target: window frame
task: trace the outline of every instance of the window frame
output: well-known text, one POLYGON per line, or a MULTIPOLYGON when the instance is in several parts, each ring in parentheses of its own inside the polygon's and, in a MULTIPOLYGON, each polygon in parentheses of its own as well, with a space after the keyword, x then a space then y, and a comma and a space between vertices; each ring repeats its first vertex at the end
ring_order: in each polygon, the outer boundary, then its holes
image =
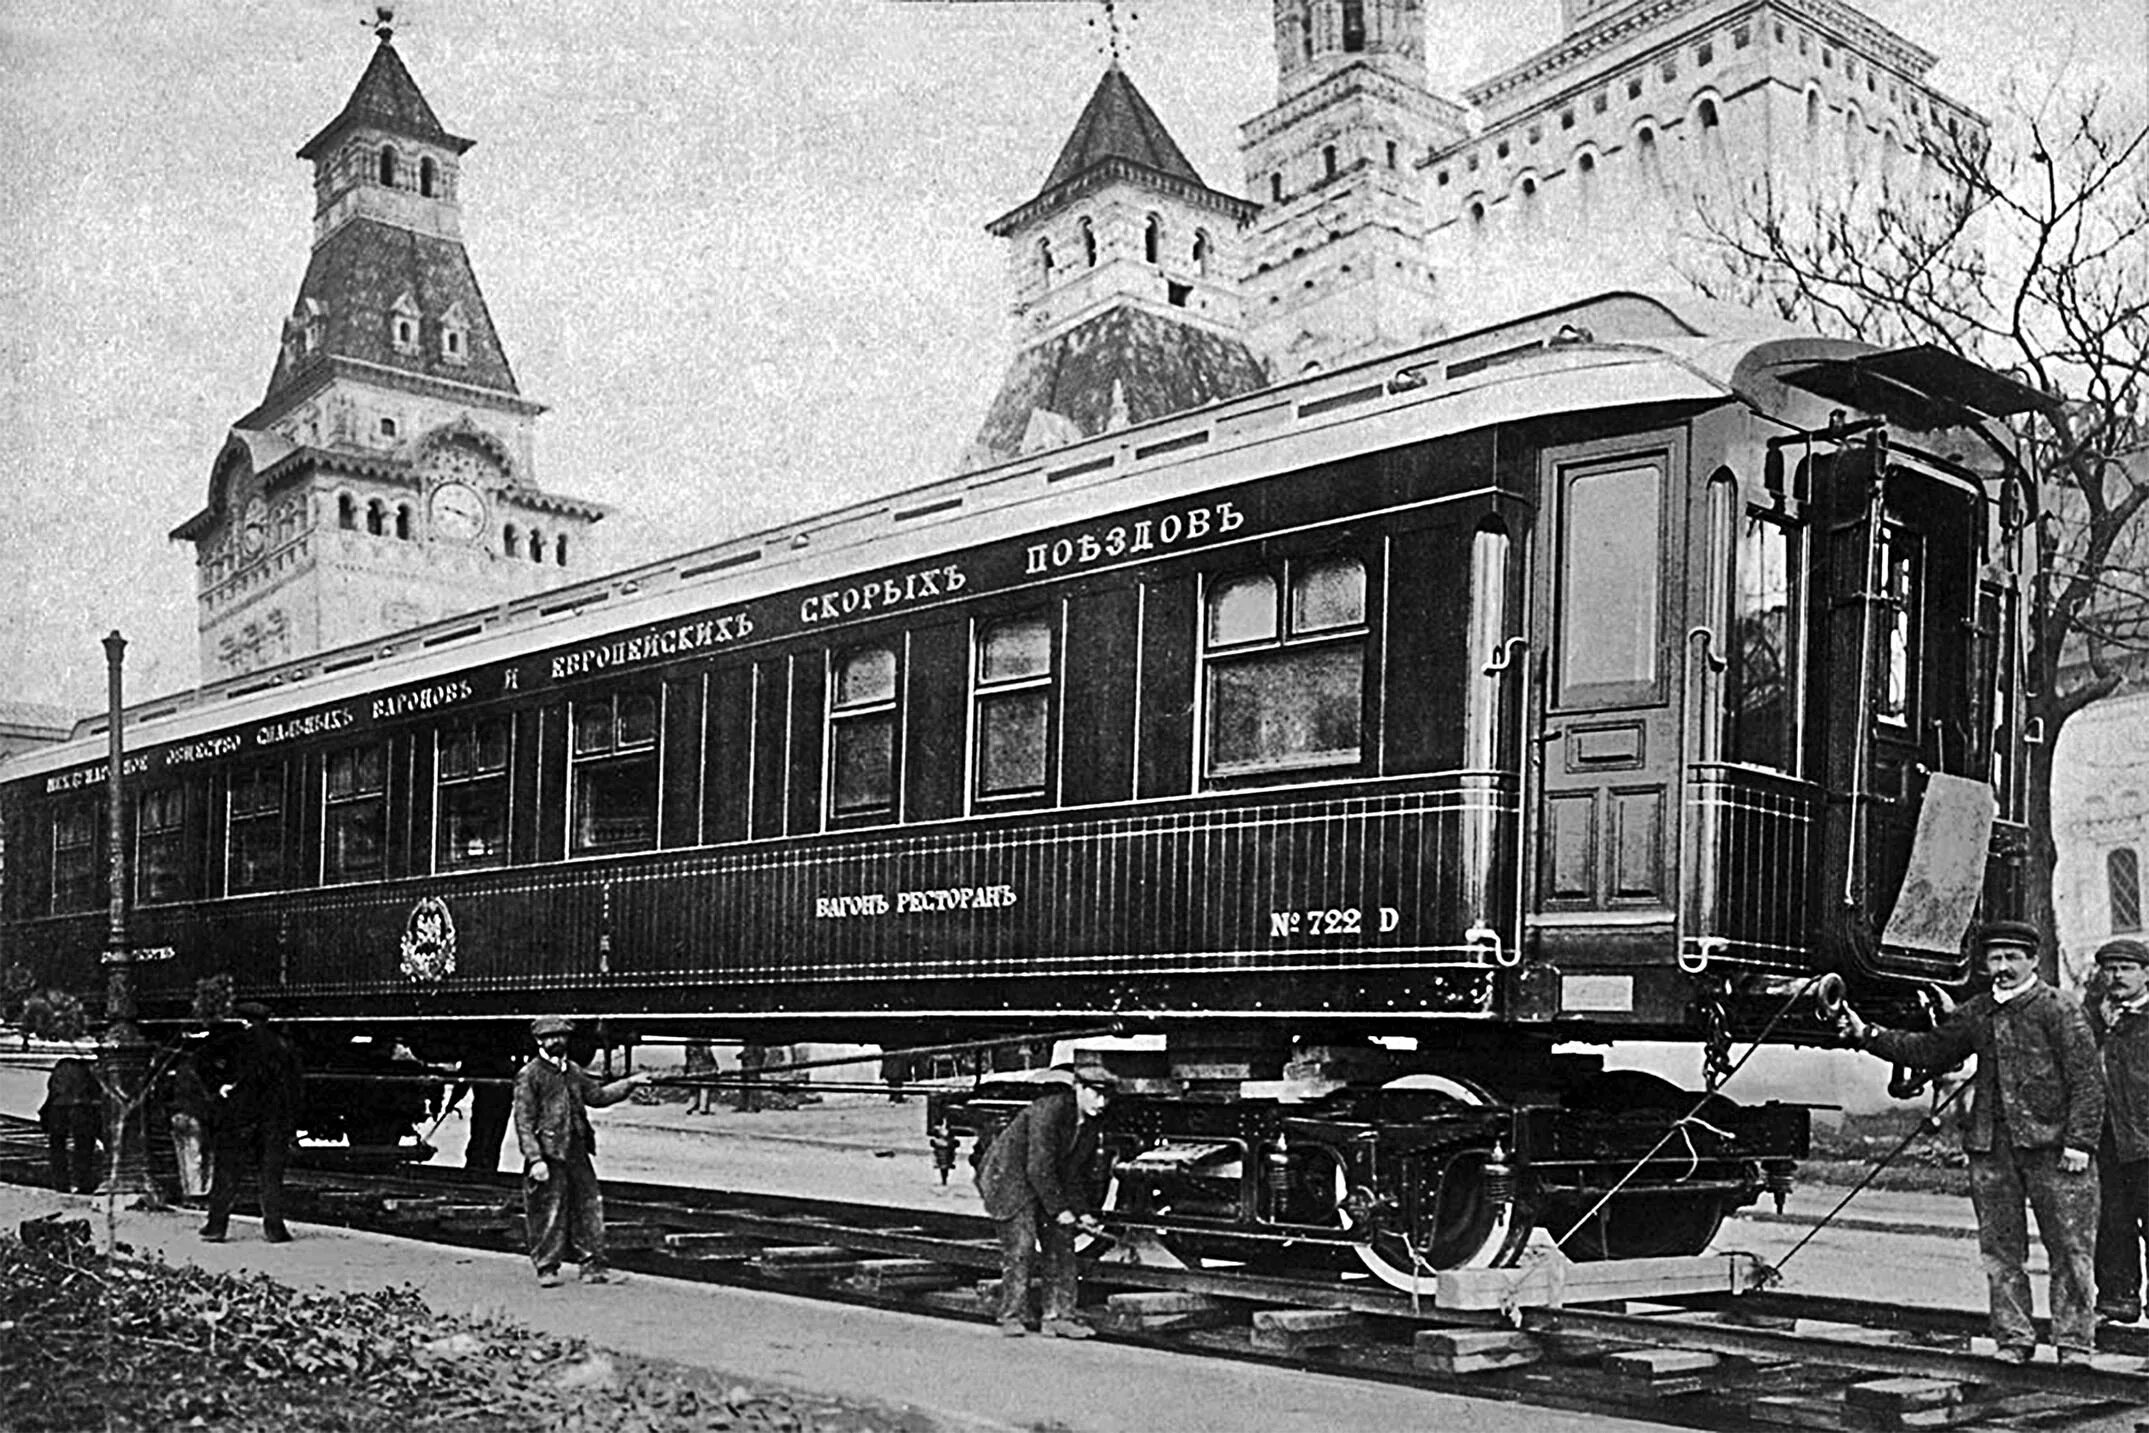
POLYGON ((48 909, 54 915, 91 913, 110 902, 109 810, 106 800, 78 798, 60 803, 52 812, 50 826, 48 909), (85 865, 80 880, 71 880, 62 888, 62 853, 81 852, 85 865), (78 815, 87 827, 84 840, 62 842, 62 825, 78 815))
POLYGON ((1655 707, 1665 704, 1673 664, 1669 647, 1672 610, 1668 588, 1677 565, 1670 558, 1674 535, 1680 527, 1672 477, 1683 466, 1683 454, 1668 444, 1652 443, 1606 449, 1560 459, 1553 473, 1558 507, 1554 562, 1552 647, 1547 666, 1546 706, 1553 711, 1590 711, 1655 707), (1570 680, 1568 666, 1577 587, 1572 581, 1574 488, 1580 480, 1653 466, 1656 477, 1655 557, 1647 565, 1653 604, 1653 631, 1647 647, 1651 668, 1647 676, 1585 682, 1570 680))
POLYGON ((1363 772, 1374 756, 1373 687, 1377 588, 1375 563, 1356 547, 1338 547, 1288 554, 1260 563, 1235 567, 1204 575, 1196 604, 1196 671, 1198 770, 1203 785, 1212 788, 1297 780, 1324 775, 1341 776, 1363 772), (1220 762, 1217 717, 1224 706, 1218 692, 1218 673, 1234 669, 1282 669, 1293 658, 1347 649, 1356 652, 1359 693, 1352 750, 1331 749, 1220 762), (1359 579, 1357 619, 1329 626, 1300 628, 1295 609, 1300 575, 1345 564, 1355 568, 1359 579), (1218 598, 1233 584, 1258 577, 1270 583, 1271 623, 1265 636, 1216 641, 1214 623, 1218 598))
POLYGON ((226 818, 225 822, 224 865, 226 895, 255 894, 283 889, 287 883, 284 870, 285 802, 289 777, 286 764, 281 758, 235 768, 227 779, 225 794, 226 818), (239 867, 242 829, 254 837, 256 827, 265 827, 274 836, 269 848, 275 853, 267 879, 240 881, 239 867), (239 805, 242 777, 248 788, 258 792, 263 777, 274 775, 274 801, 242 810, 239 805))
POLYGON ((663 781, 662 740, 664 720, 663 688, 657 683, 636 684, 597 694, 569 698, 567 717, 567 857, 592 858, 657 849, 663 781), (585 781, 597 780, 599 773, 614 774, 648 764, 646 812, 647 840, 586 840, 584 834, 585 781), (608 707, 608 745, 602 750, 580 751, 583 711, 600 705, 608 707), (622 703, 632 700, 648 700, 651 710, 648 737, 626 741, 622 703))
POLYGON ((898 634, 829 649, 825 655, 823 795, 824 825, 833 827, 901 820, 903 800, 904 715, 908 669, 907 637, 898 634), (843 774, 839 761, 846 735, 885 722, 888 736, 887 789, 882 798, 871 805, 839 806, 839 781, 843 774), (840 678, 847 661, 872 653, 886 653, 893 663, 887 693, 844 701, 840 678))
POLYGON ((2142 929, 2140 863, 2139 852, 2133 846, 2118 846, 2107 851, 2105 861, 2108 927, 2112 935, 2139 933, 2142 929), (2131 921, 2122 920, 2121 881, 2122 867, 2129 887, 2125 892, 2131 905, 2131 921))
POLYGON ((1059 678, 1064 636, 1059 614, 1053 608, 1035 608, 998 616, 974 618, 971 623, 967 792, 972 810, 1000 810, 1052 804, 1058 781, 1059 678), (991 791, 984 788, 989 709, 1007 707, 1041 692, 1044 703, 1037 730, 1041 770, 1037 784, 991 791), (989 635, 1030 624, 1042 627, 1046 644, 1043 671, 993 678, 985 672, 989 635))
POLYGON ((333 748, 323 754, 320 773, 320 848, 318 878, 322 886, 355 884, 387 877, 388 792, 391 752, 385 737, 333 748), (362 824, 370 817, 377 824, 376 859, 370 868, 345 867, 338 858, 339 834, 345 823, 362 824), (347 759, 352 763, 352 790, 340 795, 335 790, 338 762, 347 759), (378 784, 370 788, 357 785, 364 776, 363 759, 370 753, 378 761, 378 784))
POLYGON ((432 867, 436 873, 497 868, 508 863, 513 817, 513 783, 511 779, 515 741, 514 720, 508 712, 467 715, 433 726, 433 826, 431 839, 432 867), (449 811, 471 793, 490 796, 496 783, 498 798, 498 838, 481 857, 450 857, 449 811), (472 767, 466 772, 449 774, 447 756, 450 737, 468 733, 472 767), (485 765, 485 728, 496 725, 501 731, 501 754, 496 766, 485 765))
POLYGON ((1812 534, 1810 525, 1799 513, 1779 507, 1747 506, 1734 545, 1737 554, 1732 584, 1723 693, 1722 758, 1728 763, 1777 772, 1797 779, 1807 767, 1803 748, 1810 648, 1808 571, 1812 534), (1743 661, 1745 651, 1740 623, 1745 615, 1751 535, 1763 527, 1775 530, 1782 545, 1784 578, 1782 644, 1778 657, 1780 711, 1775 724, 1787 764, 1777 765, 1752 759, 1743 753, 1740 701, 1746 690, 1743 661))
POLYGON ((182 782, 167 781, 143 787, 134 793, 134 829, 132 835, 134 866, 132 878, 134 902, 143 906, 169 904, 187 900, 194 894, 186 860, 187 788, 182 782), (150 859, 152 845, 177 849, 169 868, 175 889, 153 890, 150 878, 155 867, 150 859), (159 824, 151 824, 151 806, 168 800, 170 809, 158 814, 170 818, 159 824))

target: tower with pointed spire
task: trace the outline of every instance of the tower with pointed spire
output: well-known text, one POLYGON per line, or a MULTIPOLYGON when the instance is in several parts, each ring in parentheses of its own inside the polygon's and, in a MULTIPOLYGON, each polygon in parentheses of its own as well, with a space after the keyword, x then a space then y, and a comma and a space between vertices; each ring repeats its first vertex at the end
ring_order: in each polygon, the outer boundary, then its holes
POLYGON ((540 490, 534 475, 534 420, 544 407, 522 396, 461 239, 460 164, 473 143, 445 130, 393 46, 391 14, 382 10, 372 59, 341 111, 297 152, 314 166, 315 214, 312 256, 284 329, 266 394, 232 429, 212 465, 206 506, 170 534, 197 551, 201 675, 213 680, 561 584, 594 569, 588 539, 602 507, 540 490))
POLYGON ((1264 205, 1248 239, 1249 271, 1243 285, 1248 337, 1282 377, 1421 341, 1439 332, 1439 297, 1425 245, 1429 222, 1418 164, 1430 150, 1467 134, 1465 111, 1428 89, 1425 61, 1425 26, 1420 0, 1275 0, 1274 19, 1279 81, 1276 105, 1240 127, 1248 193, 1264 205))
POLYGON ((1010 304, 1018 331, 1017 351, 964 464, 972 468, 1253 390, 1268 380, 1263 366, 1242 337, 1238 291, 1242 234, 1259 207, 1205 185, 1114 55, 1037 195, 986 227, 1008 243, 1010 304))

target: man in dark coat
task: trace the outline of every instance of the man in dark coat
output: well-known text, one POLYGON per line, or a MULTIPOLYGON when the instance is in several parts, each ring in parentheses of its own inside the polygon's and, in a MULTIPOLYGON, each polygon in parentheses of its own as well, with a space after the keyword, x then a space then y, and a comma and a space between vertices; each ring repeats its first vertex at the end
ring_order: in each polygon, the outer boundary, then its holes
POLYGON ((2027 1363, 2036 1347, 2027 1258, 2026 1198, 2049 1256, 2053 1339, 2061 1363, 2085 1361, 2093 1351, 2093 1237, 2099 1196, 2092 1158, 2104 1119, 2104 1086, 2093 1036, 2080 1004, 2037 979, 2039 932, 2023 922, 1997 922, 1980 933, 1991 989, 1962 1004, 1936 1031, 1882 1030, 1846 1009, 1845 1032, 1856 1046, 1898 1063, 1945 1070, 1973 1053, 1978 1059, 1961 1126, 1989 1293, 1992 1333, 2003 1361, 2027 1363))
POLYGON ((976 1183, 999 1233, 1002 1273, 998 1323, 1002 1335, 1017 1338, 1025 1333, 1031 1280, 1040 1242, 1043 1250, 1044 1282, 1041 1332, 1048 1337, 1088 1338, 1093 1331, 1076 1319, 1075 1232, 1100 1230, 1087 1181, 1097 1150, 1097 1127, 1115 1083, 1110 1075, 1098 1068, 1077 1068, 1072 1086, 1056 1085, 1034 1100, 995 1136, 979 1160, 976 1183))
POLYGON ((98 1155, 105 1119, 103 1088, 92 1063, 78 1057, 65 1057, 57 1061, 49 1074, 46 1098, 38 1114, 46 1134, 54 1188, 90 1194, 98 1185, 98 1155))
POLYGON ((561 1262, 575 1254, 584 1282, 603 1283, 611 1278, 604 1268, 605 1236, 601 1196, 592 1161, 595 1138, 585 1109, 618 1103, 650 1079, 644 1071, 607 1084, 597 1081, 567 1056, 572 1024, 561 1016, 543 1016, 531 1028, 540 1050, 519 1072, 514 1091, 514 1124, 525 1166, 524 1195, 529 1252, 541 1287, 557 1287, 561 1262))
POLYGON ((295 1049, 269 1023, 270 1012, 264 1005, 250 1001, 235 1008, 245 1027, 214 1053, 212 1122, 214 1146, 207 1215, 200 1236, 215 1243, 225 1239, 242 1161, 256 1168, 263 1237, 267 1242, 288 1242, 292 1237, 283 1217, 283 1173, 291 1144, 295 1141, 303 1100, 303 1068, 295 1049))
POLYGON ((2149 1235, 2149 946, 2136 939, 2118 938, 2107 942, 2094 954, 2105 990, 2085 1002, 2090 1026, 2099 1047, 2106 1089, 2106 1115, 2098 1156, 2100 1211, 2095 1258, 2097 1316, 2111 1323, 2134 1323, 2142 1316, 2143 1246, 2149 1235))

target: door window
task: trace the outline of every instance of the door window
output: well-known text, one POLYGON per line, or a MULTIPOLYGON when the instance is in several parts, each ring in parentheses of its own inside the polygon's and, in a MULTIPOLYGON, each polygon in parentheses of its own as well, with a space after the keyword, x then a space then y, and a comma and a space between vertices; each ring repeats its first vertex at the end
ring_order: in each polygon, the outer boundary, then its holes
POLYGON ((1651 701, 1659 693, 1663 462, 1648 460, 1569 471, 1564 478, 1558 702, 1561 707, 1622 705, 1651 701))

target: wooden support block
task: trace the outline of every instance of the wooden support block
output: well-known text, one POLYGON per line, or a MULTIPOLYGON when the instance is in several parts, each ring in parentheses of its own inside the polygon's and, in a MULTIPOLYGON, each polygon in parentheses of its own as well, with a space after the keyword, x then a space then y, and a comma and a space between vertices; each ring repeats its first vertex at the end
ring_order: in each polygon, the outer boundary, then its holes
POLYGON ((1697 1392, 1711 1385, 1724 1361, 1719 1355, 1706 1351, 1669 1348, 1646 1348, 1607 1355, 1604 1364, 1607 1373, 1633 1390, 1655 1396, 1672 1396, 1697 1392))
POLYGON ((1801 1394, 1777 1394, 1754 1399, 1746 1407, 1756 1421, 1789 1427, 1841 1430, 1846 1427, 1846 1407, 1840 1398, 1801 1394))
POLYGON ((380 1201, 380 1207, 386 1212, 409 1218, 430 1218, 450 1205, 450 1201, 442 1197, 428 1196, 424 1197, 401 1197, 385 1198, 380 1201))
POLYGON ((1419 1367, 1438 1373, 1454 1375, 1487 1371, 1536 1363, 1542 1356, 1542 1347, 1534 1336, 1511 1330, 1483 1329, 1453 1330, 1421 1330, 1415 1337, 1413 1362, 1419 1367))
POLYGON ((1183 1291, 1145 1291, 1111 1294, 1096 1321, 1099 1327, 1115 1331, 1130 1332, 1207 1327, 1237 1321, 1237 1315, 1211 1296, 1183 1291))
POLYGON ((762 1251, 757 1262, 766 1271, 781 1273, 847 1274, 854 1272, 860 1260, 853 1251, 830 1245, 773 1246, 762 1251))
POLYGON ((757 1242, 739 1235, 715 1232, 671 1233, 664 1238, 663 1246, 668 1252, 684 1258, 710 1260, 732 1260, 746 1258, 758 1253, 761 1246, 757 1242))
POLYGON ((1759 1265, 1749 1254, 1723 1254, 1572 1263, 1555 1250, 1526 1251, 1525 1262, 1516 1268, 1445 1270, 1438 1274, 1436 1304, 1443 1309, 1558 1307, 1581 1304, 1600 1305, 1701 1294, 1742 1293, 1756 1285, 1759 1265))
POLYGON ((1963 1401, 1964 1385, 1954 1381, 1904 1376, 1887 1378, 1850 1385, 1844 1392, 1846 1405, 1879 1413, 1894 1414, 1920 1409, 1949 1406, 1963 1401))
POLYGON ((943 1265, 927 1260, 893 1258, 860 1261, 854 1271, 844 1279, 845 1285, 870 1293, 887 1293, 918 1290, 953 1288, 963 1277, 943 1265))
POLYGON ((648 1223, 631 1221, 606 1225, 605 1236, 608 1247, 613 1251, 654 1249, 661 1246, 667 1233, 659 1226, 648 1223))
POLYGON ((1251 1346, 1260 1349, 1289 1352, 1312 1348, 1333 1347, 1364 1341, 1370 1332, 1362 1316, 1348 1310, 1290 1309, 1256 1311, 1252 1316, 1251 1346))

